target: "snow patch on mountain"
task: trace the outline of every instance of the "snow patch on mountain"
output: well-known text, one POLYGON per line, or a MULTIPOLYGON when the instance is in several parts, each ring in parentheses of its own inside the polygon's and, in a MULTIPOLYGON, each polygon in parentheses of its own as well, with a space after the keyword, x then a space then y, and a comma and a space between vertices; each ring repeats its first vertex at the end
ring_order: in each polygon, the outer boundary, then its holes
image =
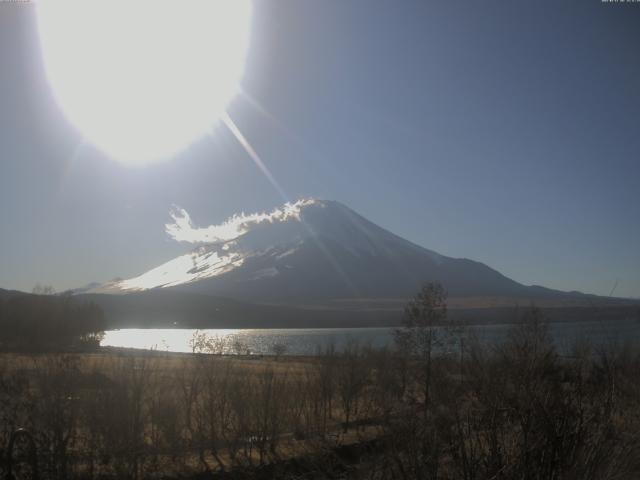
POLYGON ((110 283, 94 291, 117 291, 128 292, 139 291, 156 288, 161 288, 179 285, 222 274, 242 265, 244 259, 241 255, 234 253, 227 255, 221 255, 217 252, 203 252, 199 253, 196 251, 173 259, 139 276, 129 279, 110 283))

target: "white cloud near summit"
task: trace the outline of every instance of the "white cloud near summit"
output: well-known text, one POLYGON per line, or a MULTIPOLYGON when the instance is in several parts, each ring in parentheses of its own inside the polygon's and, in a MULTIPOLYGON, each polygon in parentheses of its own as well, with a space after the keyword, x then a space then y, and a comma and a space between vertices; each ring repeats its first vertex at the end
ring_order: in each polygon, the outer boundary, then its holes
POLYGON ((175 206, 170 214, 174 222, 165 224, 165 231, 173 240, 195 244, 224 242, 235 238, 251 230, 255 226, 267 222, 271 223, 287 221, 291 219, 299 220, 301 209, 316 202, 312 199, 302 199, 292 203, 286 203, 281 207, 275 209, 269 213, 235 214, 220 224, 200 227, 194 225, 189 214, 185 209, 175 206))

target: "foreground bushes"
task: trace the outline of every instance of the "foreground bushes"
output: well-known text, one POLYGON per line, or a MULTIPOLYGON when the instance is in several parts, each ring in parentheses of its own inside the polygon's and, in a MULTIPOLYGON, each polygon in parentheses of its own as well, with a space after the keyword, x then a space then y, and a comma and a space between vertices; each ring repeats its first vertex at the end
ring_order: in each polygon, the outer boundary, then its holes
POLYGON ((386 443, 382 453, 393 465, 382 478, 534 479, 591 479, 636 478, 640 472, 640 451, 638 414, 640 357, 635 350, 606 350, 576 349, 571 356, 559 357, 553 347, 545 325, 539 322, 535 312, 527 322, 514 329, 508 341, 499 348, 489 349, 472 346, 457 360, 438 358, 434 360, 430 403, 417 411, 406 410, 381 427, 386 443))
POLYGON ((202 472, 242 472, 242 476, 258 475, 260 465, 288 465, 277 477, 287 478, 290 457, 307 459, 305 468, 315 470, 313 478, 330 478, 339 464, 341 474, 354 478, 389 479, 596 479, 637 478, 640 473, 640 352, 633 349, 593 349, 577 345, 572 355, 559 357, 538 312, 532 311, 500 347, 490 348, 471 341, 451 343, 447 353, 417 356, 412 349, 374 350, 352 343, 342 352, 327 349, 314 358, 251 359, 240 357, 213 355, 75 355, 3 356, 0 374, 0 443, 6 446, 10 432, 20 426, 28 428, 36 440, 41 478, 148 478, 192 476, 202 472), (340 445, 368 445, 350 457, 339 456, 340 445))

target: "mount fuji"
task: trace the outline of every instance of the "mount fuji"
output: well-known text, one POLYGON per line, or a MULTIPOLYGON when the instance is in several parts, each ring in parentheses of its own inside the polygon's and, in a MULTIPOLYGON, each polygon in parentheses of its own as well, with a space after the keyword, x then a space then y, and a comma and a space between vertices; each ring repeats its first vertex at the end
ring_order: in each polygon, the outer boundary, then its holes
POLYGON ((133 278, 111 282, 92 289, 92 293, 124 294, 152 290, 165 290, 219 296, 253 303, 295 305, 370 305, 405 300, 416 292, 424 282, 440 281, 451 297, 471 299, 521 299, 525 301, 574 297, 579 293, 567 293, 518 283, 486 265, 469 259, 448 257, 410 242, 376 225, 339 202, 309 199, 304 199, 283 206, 269 213, 233 216, 221 225, 204 228, 193 227, 186 211, 178 211, 174 216, 175 223, 167 225, 167 232, 176 239, 199 244, 189 252, 133 278))

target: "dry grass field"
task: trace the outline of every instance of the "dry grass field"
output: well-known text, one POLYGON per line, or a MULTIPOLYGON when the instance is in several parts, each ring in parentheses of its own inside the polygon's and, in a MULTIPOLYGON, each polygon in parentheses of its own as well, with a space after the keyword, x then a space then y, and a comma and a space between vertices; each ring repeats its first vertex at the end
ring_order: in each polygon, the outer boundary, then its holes
POLYGON ((640 475, 640 353, 636 348, 596 349, 577 343, 570 356, 558 356, 538 311, 534 311, 513 328, 504 344, 498 347, 459 343, 445 355, 432 355, 432 348, 443 340, 427 324, 406 326, 395 349, 376 350, 353 343, 340 352, 328 349, 313 357, 180 354, 111 349, 82 353, 0 353, 0 444, 6 449, 13 431, 24 427, 34 439, 37 461, 25 456, 25 448, 4 452, 2 467, 27 472, 37 468, 40 479, 271 478, 466 479, 630 479, 640 475))

